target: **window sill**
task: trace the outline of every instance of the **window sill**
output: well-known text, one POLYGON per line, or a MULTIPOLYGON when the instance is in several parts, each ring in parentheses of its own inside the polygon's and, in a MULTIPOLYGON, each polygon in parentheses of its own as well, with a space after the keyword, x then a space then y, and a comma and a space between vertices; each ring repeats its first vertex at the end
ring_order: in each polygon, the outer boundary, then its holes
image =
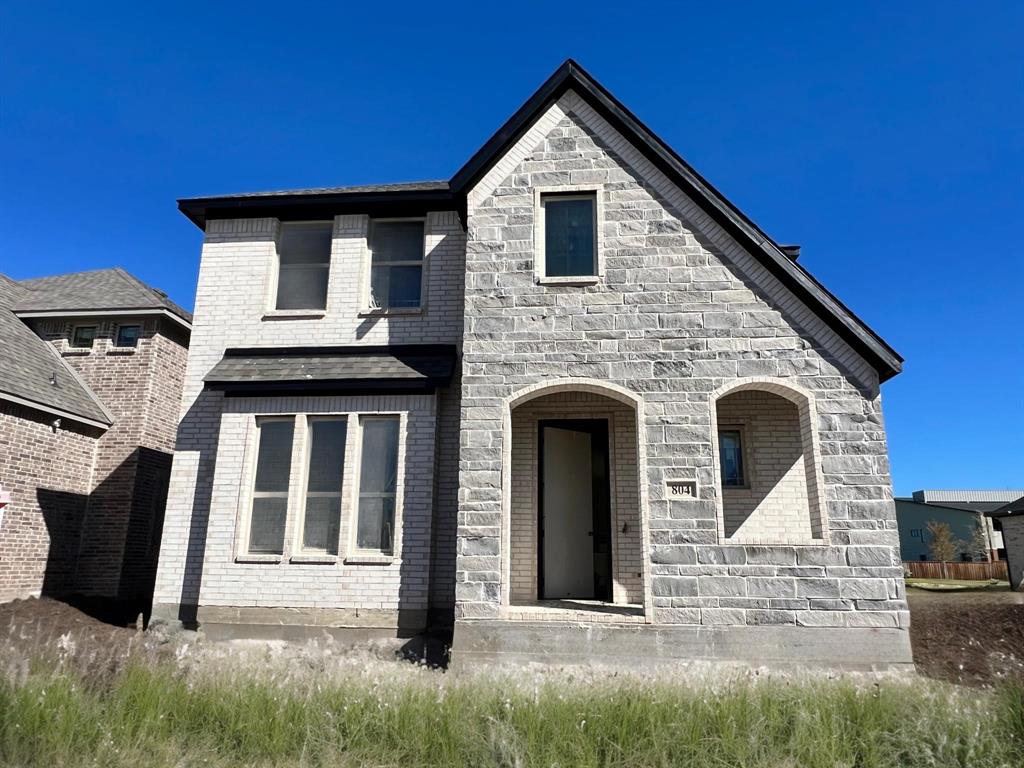
POLYGON ((390 555, 376 554, 371 554, 354 554, 346 557, 344 561, 345 565, 391 565, 395 560, 394 556, 390 555))
POLYGON ((418 308, 406 308, 364 309, 358 313, 358 317, 402 316, 413 316, 423 314, 423 307, 418 308))
POLYGON ((537 276, 536 280, 537 284, 544 285, 573 286, 582 286, 598 284, 601 280, 601 276, 597 275, 591 275, 589 276, 537 276))
POLYGON ((61 357, 76 356, 88 356, 93 352, 92 348, 67 348, 60 351, 61 357))
POLYGON ((774 546, 797 547, 825 547, 830 545, 826 539, 803 539, 797 540, 781 538, 774 539, 770 537, 743 537, 735 538, 725 537, 719 539, 719 546, 774 546))
POLYGON ((338 562, 338 556, 326 554, 300 554, 289 557, 289 563, 296 564, 309 564, 332 565, 338 562))
POLYGON ((128 356, 136 354, 138 348, 132 347, 110 347, 107 351, 107 355, 119 355, 128 356))
POLYGON ((235 556, 235 562, 242 564, 276 564, 282 561, 282 555, 263 555, 248 554, 235 556))
POLYGON ((326 309, 311 309, 309 310, 271 310, 267 311, 263 314, 261 319, 265 321, 286 320, 298 320, 321 319, 326 316, 326 309))

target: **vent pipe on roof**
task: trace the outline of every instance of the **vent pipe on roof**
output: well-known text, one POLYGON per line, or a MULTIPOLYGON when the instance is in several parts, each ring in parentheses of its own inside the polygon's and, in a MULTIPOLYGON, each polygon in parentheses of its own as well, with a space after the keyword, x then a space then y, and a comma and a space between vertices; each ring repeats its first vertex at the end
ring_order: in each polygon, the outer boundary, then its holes
POLYGON ((798 260, 801 250, 801 245, 780 245, 779 247, 788 258, 794 262, 798 260))

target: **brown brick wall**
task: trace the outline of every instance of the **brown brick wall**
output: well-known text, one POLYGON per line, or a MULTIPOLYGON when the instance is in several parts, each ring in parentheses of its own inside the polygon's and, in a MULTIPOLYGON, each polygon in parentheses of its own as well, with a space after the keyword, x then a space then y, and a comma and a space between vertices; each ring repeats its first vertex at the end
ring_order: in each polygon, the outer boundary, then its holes
POLYGON ((94 452, 100 431, 89 428, 78 429, 65 419, 56 433, 51 426, 54 417, 0 401, 0 485, 11 493, 11 503, 4 511, 0 531, 0 601, 44 593, 68 592, 77 553, 80 529, 90 486, 94 452))
POLYGON ((51 342, 98 396, 113 416, 113 425, 98 441, 91 493, 87 507, 74 582, 74 591, 109 597, 133 598, 150 594, 154 576, 187 354, 187 340, 173 323, 162 318, 128 318, 46 320, 35 327, 38 333, 51 342), (68 341, 76 324, 97 324, 99 332, 91 350, 72 349, 68 341), (143 325, 142 336, 133 350, 113 346, 119 323, 143 325))

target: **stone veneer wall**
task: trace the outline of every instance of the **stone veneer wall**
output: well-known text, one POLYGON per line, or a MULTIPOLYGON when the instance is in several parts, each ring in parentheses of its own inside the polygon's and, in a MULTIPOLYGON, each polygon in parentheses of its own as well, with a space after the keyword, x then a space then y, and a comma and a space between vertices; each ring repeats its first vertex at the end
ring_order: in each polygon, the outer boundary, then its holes
POLYGON ((1024 517, 1017 517, 1012 516, 1000 518, 1004 545, 1006 549, 1010 582, 1013 589, 1024 589, 1024 517))
POLYGON ((620 402, 591 393, 577 392, 560 392, 539 397, 516 406, 512 411, 512 465, 510 595, 512 604, 532 602, 537 599, 538 536, 537 532, 538 466, 538 423, 539 419, 608 418, 612 501, 611 526, 613 537, 613 601, 617 603, 642 603, 643 595, 637 467, 636 423, 632 409, 620 402))
POLYGON ((0 402, 0 485, 11 494, 11 502, 0 514, 0 602, 43 594, 60 594, 68 591, 72 582, 86 500, 89 492, 95 451, 100 430, 78 426, 66 421, 63 427, 55 431, 50 427, 55 417, 5 402, 0 402))
POLYGON ((174 417, 180 401, 187 356, 188 334, 176 324, 162 318, 121 317, 39 320, 33 328, 53 345, 102 401, 113 417, 113 424, 99 439, 74 581, 74 590, 85 594, 123 598, 147 598, 151 594, 176 428, 174 417), (75 324, 98 325, 98 335, 90 349, 71 347, 69 343, 75 324), (135 348, 119 348, 113 345, 118 324, 142 325, 142 334, 135 348))
POLYGON ((460 527, 457 619, 498 617, 500 609, 503 403, 521 389, 564 376, 618 384, 643 398, 650 560, 648 617, 659 624, 907 627, 907 618, 877 377, 870 367, 571 91, 547 112, 469 194, 462 408, 460 520, 474 520, 460 527), (713 392, 749 377, 791 383, 812 394, 816 409, 829 546, 727 546, 718 532, 711 407, 713 392), (539 285, 533 273, 535 187, 593 188, 601 198, 604 275, 595 286, 539 285), (669 476, 696 479, 698 500, 667 499, 664 482, 669 476))
POLYGON ((725 538, 794 540, 811 544, 812 536, 807 477, 805 471, 805 448, 801 434, 800 415, 796 405, 778 395, 756 390, 747 390, 727 395, 716 402, 718 430, 739 426, 743 437, 745 488, 722 487, 725 538))
MULTIPOLYGON (((220 394, 203 390, 202 379, 229 347, 461 343, 465 236, 456 212, 436 212, 426 216, 426 279, 423 312, 388 316, 363 312, 362 299, 367 273, 366 236, 370 219, 360 214, 335 217, 326 311, 320 317, 301 313, 277 313, 272 310, 278 224, 276 219, 211 220, 207 225, 198 284, 191 344, 154 601, 154 615, 189 618, 198 603, 204 564, 224 399, 220 394)), ((441 441, 438 483, 448 473, 445 493, 438 492, 439 537, 453 537, 454 506, 451 499, 455 444, 451 438, 441 441)), ((382 575, 378 566, 361 569, 360 587, 370 601, 390 590, 391 576, 382 575)), ((450 420, 459 397, 442 393, 441 418, 450 420)), ((308 594, 323 594, 314 582, 323 571, 312 565, 306 567, 308 594)), ((438 605, 450 604, 451 586, 440 585, 434 597, 438 605)), ((263 579, 267 571, 239 569, 241 579, 263 579)), ((235 590, 240 596, 248 595, 248 582, 238 581, 235 590)))

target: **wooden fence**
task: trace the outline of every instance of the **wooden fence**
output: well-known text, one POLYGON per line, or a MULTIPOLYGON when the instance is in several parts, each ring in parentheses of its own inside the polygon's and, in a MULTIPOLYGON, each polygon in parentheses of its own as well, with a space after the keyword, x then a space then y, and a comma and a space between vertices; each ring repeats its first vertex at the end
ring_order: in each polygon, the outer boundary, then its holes
POLYGON ((904 561, 903 566, 910 571, 911 578, 963 580, 985 580, 994 579, 1008 581, 1007 565, 1005 561, 987 562, 943 562, 921 561, 904 561))

